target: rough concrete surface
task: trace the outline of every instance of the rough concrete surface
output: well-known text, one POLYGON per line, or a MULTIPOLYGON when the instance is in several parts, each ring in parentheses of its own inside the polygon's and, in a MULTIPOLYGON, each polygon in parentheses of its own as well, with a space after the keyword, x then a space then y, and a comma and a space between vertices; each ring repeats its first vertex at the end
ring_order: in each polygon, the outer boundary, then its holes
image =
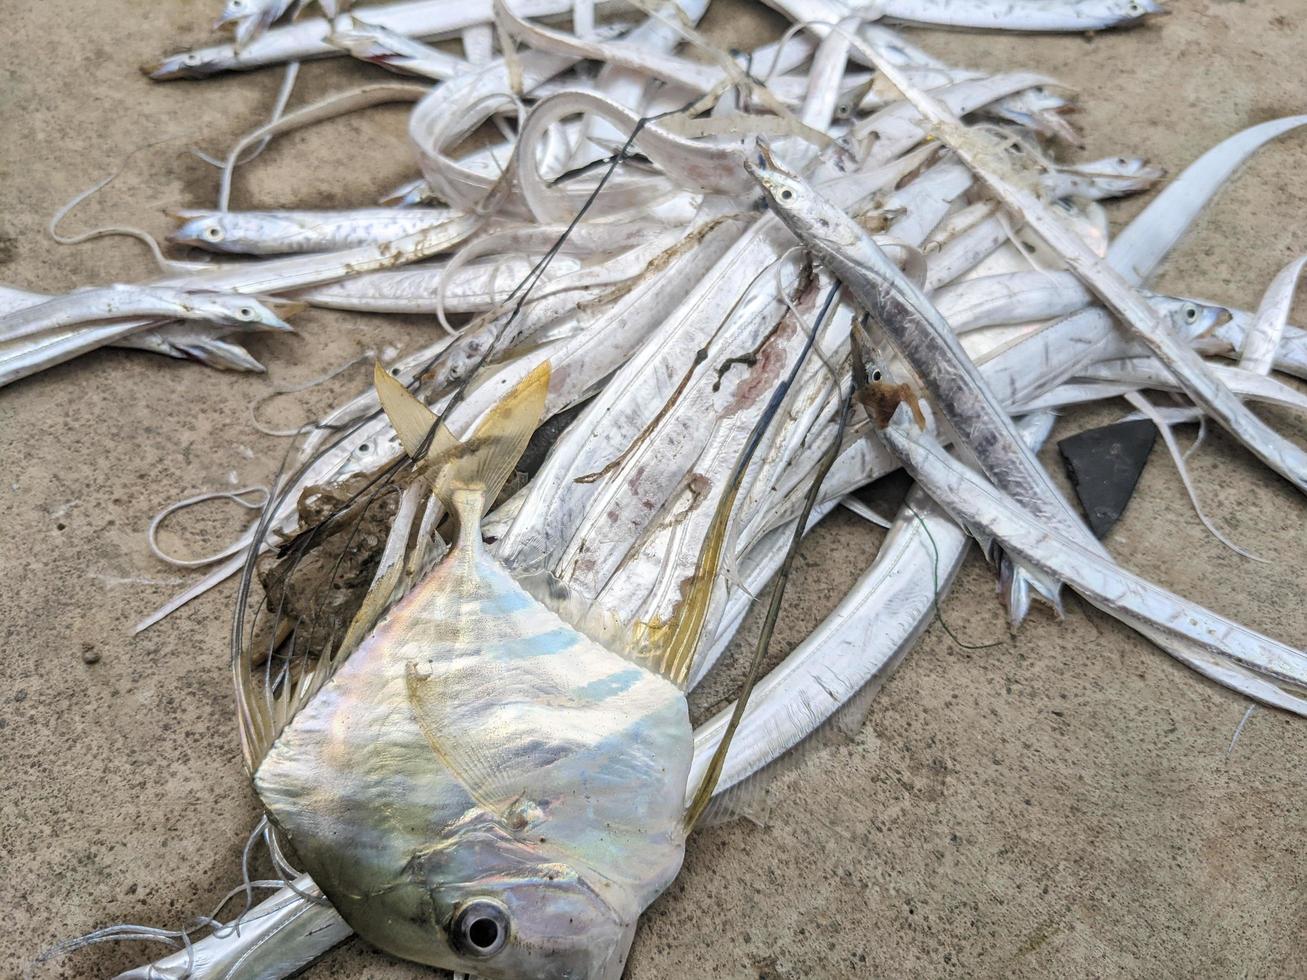
MULTIPOLYGON (((636 941, 628 977, 759 978, 997 976, 1299 977, 1307 975, 1303 788, 1307 725, 1260 708, 1227 752, 1247 703, 1186 670, 1075 599, 1061 622, 1040 608, 1014 636, 1006 630, 989 571, 974 553, 942 611, 964 648, 934 626, 879 695, 861 732, 818 749, 775 783, 767 826, 725 825, 695 835, 681 877, 649 913, 636 941)), ((227 662, 230 589, 197 603, 137 638, 130 626, 191 576, 163 567, 146 552, 143 533, 151 514, 171 500, 207 488, 259 482, 274 470, 284 444, 253 429, 248 406, 275 386, 308 379, 371 347, 412 346, 436 327, 429 321, 310 312, 299 318, 300 336, 252 343, 269 376, 230 375, 137 352, 105 350, 0 391, 0 579, 4 587, 0 701, 0 976, 18 976, 46 945, 114 921, 176 926, 205 911, 239 878, 239 853, 259 810, 239 764, 227 662)), ((5 2, 0 103, 0 282, 49 291, 152 274, 144 249, 121 238, 61 248, 43 233, 50 214, 76 192, 127 162, 122 178, 72 216, 70 229, 121 221, 164 232, 163 208, 211 203, 215 174, 185 147, 223 148, 265 113, 280 78, 275 70, 197 82, 149 83, 135 66, 204 36, 217 2, 5 2)), ((1177 170, 1222 138, 1254 122, 1307 109, 1303 0, 1174 0, 1171 15, 1132 32, 1063 38, 914 32, 912 39, 959 65, 1047 70, 1081 93, 1085 159, 1129 150, 1177 170)), ((1238 542, 1269 560, 1261 565, 1233 555, 1201 528, 1160 445, 1110 546, 1128 567, 1297 646, 1307 638, 1305 502, 1217 431, 1210 433, 1192 468, 1211 516, 1238 542)), ((1273 273, 1307 246, 1307 133, 1267 147, 1219 198, 1165 265, 1159 285, 1253 308, 1273 273)), ((360 205, 414 173, 399 107, 344 119, 282 140, 237 178, 236 206, 360 205)), ((816 532, 788 597, 780 638, 791 644, 818 621, 872 556, 880 535, 841 513, 816 532)), ((351 940, 308 971, 311 978, 430 976, 351 940)), ((706 24, 718 40, 745 45, 775 34, 783 22, 761 6, 717 0, 706 24)), ((104 946, 37 968, 36 976, 105 977, 159 948, 104 946)), ((174 547, 195 552, 224 543, 245 515, 219 506, 178 520, 174 547)), ((370 67, 338 61, 305 66, 299 101, 379 76, 370 67)), ((367 381, 361 370, 312 396, 290 396, 266 406, 267 417, 292 422, 367 381)), ((1066 416, 1059 435, 1119 416, 1120 405, 1066 416)), ((1304 427, 1280 412, 1272 421, 1301 442, 1304 427)), ((1142 204, 1134 200, 1110 208, 1119 223, 1142 204)))

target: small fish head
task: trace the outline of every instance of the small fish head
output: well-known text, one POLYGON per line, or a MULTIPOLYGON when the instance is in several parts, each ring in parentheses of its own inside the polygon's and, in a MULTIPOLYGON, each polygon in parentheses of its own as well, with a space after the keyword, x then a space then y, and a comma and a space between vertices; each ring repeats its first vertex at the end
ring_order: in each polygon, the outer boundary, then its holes
POLYGON ((197 311, 213 321, 233 326, 251 328, 264 327, 271 330, 290 332, 293 328, 263 303, 251 297, 236 295, 194 293, 189 303, 197 311))
POLYGON ((757 140, 757 155, 756 159, 744 158, 744 167, 748 172, 760 185, 774 209, 781 211, 791 211, 803 198, 803 186, 798 177, 782 165, 773 155, 768 144, 762 140, 757 140))
POLYGON ((227 0, 221 13, 214 23, 213 28, 216 30, 230 24, 239 22, 256 14, 257 10, 253 0, 227 0))
POLYGON ((1201 338, 1230 319, 1230 314, 1225 307, 1183 299, 1164 300, 1161 304, 1170 315, 1177 331, 1184 337, 1192 339, 1201 338))
POLYGON ((160 61, 141 66, 141 71, 153 80, 165 80, 183 78, 204 78, 224 69, 226 65, 221 47, 211 49, 182 52, 165 58, 160 61))
POLYGON ((766 143, 760 139, 757 144, 758 156, 753 159, 746 157, 744 161, 745 168, 761 187, 773 211, 791 228, 800 229, 808 236, 839 245, 848 245, 847 236, 821 214, 827 205, 822 201, 816 200, 805 182, 775 159, 766 143))
POLYGON ((1136 24, 1151 16, 1164 16, 1170 12, 1156 0, 1122 0, 1123 18, 1116 23, 1120 25, 1136 24))
POLYGON ((176 211, 172 214, 183 221, 181 225, 167 236, 168 241, 175 244, 186 245, 222 252, 231 250, 226 246, 227 238, 227 230, 222 221, 209 212, 176 211))
POLYGON ((1082 173, 1099 187, 1102 196, 1122 196, 1147 190, 1166 176, 1165 168, 1152 164, 1144 158, 1114 157, 1071 168, 1082 173))

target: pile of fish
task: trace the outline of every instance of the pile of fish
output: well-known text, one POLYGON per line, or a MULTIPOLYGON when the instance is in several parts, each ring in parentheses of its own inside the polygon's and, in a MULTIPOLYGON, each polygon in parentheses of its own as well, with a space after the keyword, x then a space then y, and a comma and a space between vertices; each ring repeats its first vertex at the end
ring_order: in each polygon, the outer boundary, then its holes
POLYGON ((1091 509, 1092 532, 1035 458, 1062 406, 1120 397, 1174 449, 1172 427, 1211 419, 1296 487, 1307 490, 1307 456, 1246 407, 1256 401, 1304 411, 1307 399, 1271 372, 1307 378, 1307 333, 1285 322, 1303 259, 1277 275, 1256 312, 1150 291, 1146 282, 1203 208, 1248 156, 1307 117, 1275 119, 1234 135, 1194 162, 1113 238, 1099 201, 1152 188, 1163 171, 1128 155, 1072 164, 1071 95, 1053 79, 1021 70, 989 75, 945 65, 893 31, 894 22, 995 30, 1084 31, 1131 25, 1158 11, 1149 0, 884 0, 868 8, 835 0, 767 0, 795 25, 773 44, 727 54, 696 32, 708 0, 416 0, 379 6, 229 0, 221 17, 235 41, 168 57, 150 70, 157 80, 289 64, 278 112, 229 151, 216 209, 182 211, 172 242, 210 253, 208 261, 172 261, 160 280, 52 295, 0 292, 0 378, 5 383, 104 344, 126 344, 242 371, 260 367, 231 337, 241 331, 290 329, 282 317, 306 306, 431 316, 433 342, 377 370, 375 386, 325 415, 303 435, 256 521, 198 583, 142 623, 143 629, 233 575, 241 581, 231 649, 245 765, 270 816, 259 828, 278 876, 240 885, 241 913, 193 932, 115 925, 58 948, 133 936, 172 943, 176 952, 125 977, 288 977, 355 931, 393 955, 486 978, 619 978, 639 915, 679 871, 686 835, 704 818, 746 814, 781 758, 876 691, 933 618, 974 538, 993 562, 1012 622, 1068 587, 1205 677, 1267 705, 1307 716, 1307 656, 1122 569, 1099 540, 1112 522, 1091 509), (377 206, 326 212, 228 210, 231 172, 281 133, 397 100, 414 103, 408 126, 418 177, 377 206), (840 503, 890 529, 879 552, 832 615, 763 677, 767 638, 798 538, 840 503), (768 619, 737 702, 692 730, 685 697, 714 667, 755 603, 768 619), (299 59, 350 56, 423 81, 384 81, 285 112, 299 59), (916 481, 897 514, 884 520, 852 493, 901 467, 916 481))

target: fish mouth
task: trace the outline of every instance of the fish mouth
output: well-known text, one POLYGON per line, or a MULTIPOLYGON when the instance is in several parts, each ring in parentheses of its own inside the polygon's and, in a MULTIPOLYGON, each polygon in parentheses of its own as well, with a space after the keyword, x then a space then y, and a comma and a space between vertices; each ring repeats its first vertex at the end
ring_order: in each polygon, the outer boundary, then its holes
POLYGON ((153 80, 167 80, 183 78, 197 78, 202 77, 202 73, 194 70, 184 62, 180 56, 173 56, 154 62, 150 62, 140 66, 140 71, 149 78, 153 80))
POLYGON ((264 304, 277 314, 283 322, 280 329, 290 332, 295 332, 294 327, 285 321, 293 318, 307 309, 312 305, 305 301, 270 299, 263 299, 264 304))
POLYGON ((775 157, 768 142, 762 139, 756 139, 754 146, 756 160, 746 154, 743 160, 743 164, 747 172, 757 180, 771 173, 789 176, 789 172, 775 157))
POLYGON ((1132 26, 1146 23, 1148 19, 1169 16, 1172 10, 1153 0, 1135 0, 1130 6, 1135 15, 1124 23, 1132 26))
POLYGON ((140 71, 152 80, 195 79, 205 78, 212 73, 212 69, 208 63, 193 51, 171 55, 157 61, 144 63, 140 67, 140 71))

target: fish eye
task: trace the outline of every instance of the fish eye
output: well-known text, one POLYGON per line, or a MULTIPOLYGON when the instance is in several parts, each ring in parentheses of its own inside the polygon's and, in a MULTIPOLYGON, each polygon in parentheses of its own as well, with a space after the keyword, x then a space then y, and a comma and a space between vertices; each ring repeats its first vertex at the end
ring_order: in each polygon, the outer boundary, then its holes
POLYGON ((794 192, 787 188, 783 188, 778 195, 779 199, 784 202, 789 202, 793 200, 795 196, 794 192))
POLYGON ((874 369, 871 374, 871 381, 878 382, 882 380, 882 372, 878 369, 874 369))
POLYGON ((254 318, 254 311, 251 307, 245 306, 238 309, 238 316, 242 319, 249 320, 254 318))
POLYGON ((199 55, 193 52, 186 54, 183 60, 186 65, 193 66, 198 65, 200 61, 199 55))
POLYGON ((212 241, 218 241, 222 239, 223 233, 219 227, 210 225, 205 230, 205 236, 212 241))
POLYGON ((497 902, 486 899, 477 899, 464 904, 454 916, 451 932, 451 938, 457 950, 465 955, 476 958, 487 958, 499 952, 507 942, 510 926, 507 911, 497 902))
POLYGON ((1197 320, 1199 313, 1198 309, 1193 304, 1186 304, 1183 310, 1184 317, 1187 322, 1192 323, 1197 320))

